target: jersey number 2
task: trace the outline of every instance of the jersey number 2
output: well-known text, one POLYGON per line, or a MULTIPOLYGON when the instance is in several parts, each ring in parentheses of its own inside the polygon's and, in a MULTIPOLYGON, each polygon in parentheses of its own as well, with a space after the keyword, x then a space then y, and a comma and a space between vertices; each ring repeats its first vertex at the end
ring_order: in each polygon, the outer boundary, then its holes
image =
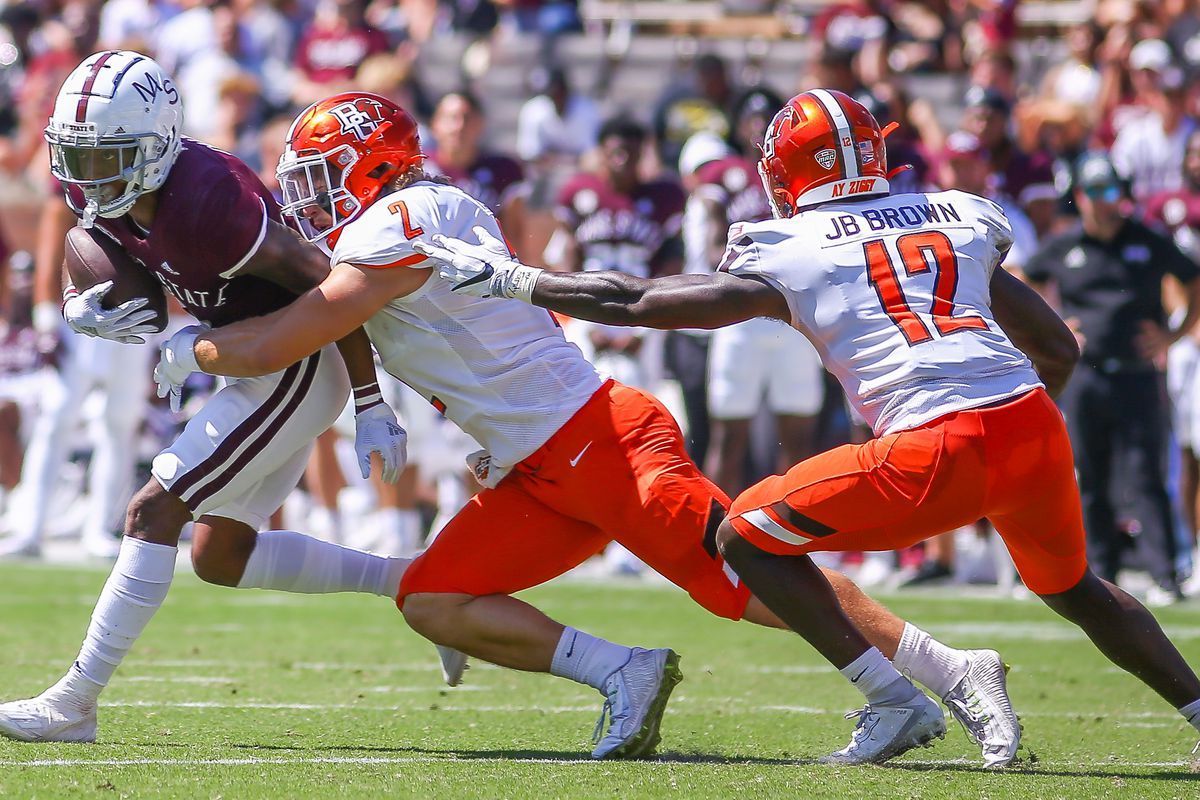
POLYGON ((404 233, 407 239, 412 240, 424 233, 423 228, 419 227, 414 228, 411 224, 407 207, 403 201, 397 201, 392 203, 388 206, 388 210, 393 214, 399 214, 401 218, 404 233))
MULTIPOLYGON (((895 243, 908 277, 934 271, 934 287, 931 314, 936 331, 943 336, 969 329, 987 329, 986 321, 978 315, 953 316, 955 294, 958 282, 958 260, 951 241, 945 234, 937 231, 928 231, 900 236, 895 243)), ((912 309, 904 294, 894 264, 882 238, 864 242, 864 253, 868 267, 870 280, 887 314, 900 329, 909 345, 915 345, 934 339, 930 330, 912 309)))

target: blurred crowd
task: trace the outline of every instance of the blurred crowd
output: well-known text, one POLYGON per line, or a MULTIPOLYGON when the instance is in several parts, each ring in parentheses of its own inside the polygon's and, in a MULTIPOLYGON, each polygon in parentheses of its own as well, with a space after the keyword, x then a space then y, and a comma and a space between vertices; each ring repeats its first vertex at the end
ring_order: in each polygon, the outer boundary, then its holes
MULTIPOLYGON (((1195 259, 1200 258, 1200 0, 1098 0, 1090 4, 1043 2, 1084 12, 1050 30, 1022 31, 1021 0, 833 0, 804 3, 723 2, 722 7, 770 29, 786 15, 789 36, 808 41, 810 55, 800 73, 782 72, 761 57, 734 64, 693 38, 677 71, 652 77, 663 89, 655 103, 633 108, 600 80, 581 82, 559 45, 565 36, 604 37, 609 60, 621 59, 621 30, 638 37, 634 20, 596 20, 575 0, 37 0, 0 3, 0 264, 0 555, 36 555, 46 539, 80 533, 88 553, 111 554, 126 499, 183 420, 154 399, 147 379, 155 348, 94 345, 65 336, 57 315, 63 227, 72 223, 48 170, 42 130, 65 74, 95 49, 125 48, 150 53, 174 76, 185 106, 185 134, 237 154, 277 190, 273 170, 293 115, 314 100, 351 88, 387 95, 419 118, 429 165, 491 207, 523 260, 562 270, 618 269, 644 275, 712 271, 719 264, 728 224, 770 216, 754 165, 763 132, 776 110, 795 92, 819 86, 848 92, 897 129, 887 138, 889 166, 912 165, 892 181, 893 191, 962 190, 992 198, 1008 213, 1017 239, 1005 265, 1044 293, 1078 333, 1084 360, 1061 402, 1072 429, 1093 562, 1105 578, 1132 567, 1150 574, 1149 599, 1174 603, 1190 588, 1200 480, 1200 344, 1171 334, 1200 307, 1195 259), (480 86, 492 50, 529 46, 541 55, 510 136, 499 136, 487 119, 494 109, 480 86), (461 86, 436 96, 423 57, 433 42, 452 33, 464 44, 461 86), (953 80, 953 103, 923 92, 930 78, 953 80), (516 142, 511 153, 492 146, 495 140, 516 142)), ((781 325, 757 320, 710 334, 609 328, 566 320, 566 332, 605 372, 658 393, 682 422, 693 457, 730 494, 819 450, 868 437, 804 338, 781 325)), ((397 489, 359 482, 341 423, 322 439, 304 484, 283 510, 288 526, 379 549, 413 550, 470 496, 461 457, 475 446, 395 389, 413 438, 415 467, 397 489)), ((993 582, 1020 590, 985 521, 910 552, 847 556, 863 583, 993 582)), ((638 572, 631 555, 607 553, 604 570, 638 572)), ((193 409, 211 386, 191 386, 193 409)))

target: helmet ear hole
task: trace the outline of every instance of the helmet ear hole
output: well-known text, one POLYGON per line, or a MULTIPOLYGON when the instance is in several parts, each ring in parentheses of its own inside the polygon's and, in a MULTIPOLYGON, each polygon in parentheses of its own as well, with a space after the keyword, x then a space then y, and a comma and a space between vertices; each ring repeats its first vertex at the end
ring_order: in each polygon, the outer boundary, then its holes
POLYGON ((396 172, 396 166, 388 162, 382 162, 367 173, 367 177, 373 180, 382 180, 392 173, 396 172))

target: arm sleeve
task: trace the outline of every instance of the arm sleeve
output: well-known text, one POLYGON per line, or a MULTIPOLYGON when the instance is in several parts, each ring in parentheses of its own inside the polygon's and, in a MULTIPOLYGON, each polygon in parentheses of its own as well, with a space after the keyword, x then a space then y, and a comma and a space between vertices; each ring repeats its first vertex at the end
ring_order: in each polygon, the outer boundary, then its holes
POLYGON ((729 230, 727 246, 717 270, 742 278, 758 280, 770 286, 782 294, 788 304, 792 325, 798 327, 800 318, 793 295, 767 265, 768 259, 763 249, 770 244, 752 231, 748 231, 744 223, 735 223, 729 230))

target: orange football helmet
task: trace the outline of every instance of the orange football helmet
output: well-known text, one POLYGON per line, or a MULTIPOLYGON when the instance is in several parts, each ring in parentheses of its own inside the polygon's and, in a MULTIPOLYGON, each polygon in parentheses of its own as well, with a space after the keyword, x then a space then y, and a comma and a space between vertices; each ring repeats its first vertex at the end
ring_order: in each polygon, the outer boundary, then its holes
POLYGON ((359 215, 379 197, 387 183, 422 160, 417 123, 409 113, 385 97, 365 92, 345 92, 316 102, 300 113, 290 128, 276 173, 282 189, 284 202, 281 213, 296 226, 307 240, 332 250, 343 227, 359 215), (312 209, 318 209, 328 216, 327 220, 312 209), (322 220, 320 225, 314 224, 314 218, 322 220))
POLYGON ((839 91, 816 89, 796 95, 777 113, 767 129, 758 166, 762 181, 777 218, 791 217, 799 210, 832 200, 839 200, 859 195, 887 194, 889 190, 885 136, 894 126, 883 132, 873 115, 859 102, 839 91))

